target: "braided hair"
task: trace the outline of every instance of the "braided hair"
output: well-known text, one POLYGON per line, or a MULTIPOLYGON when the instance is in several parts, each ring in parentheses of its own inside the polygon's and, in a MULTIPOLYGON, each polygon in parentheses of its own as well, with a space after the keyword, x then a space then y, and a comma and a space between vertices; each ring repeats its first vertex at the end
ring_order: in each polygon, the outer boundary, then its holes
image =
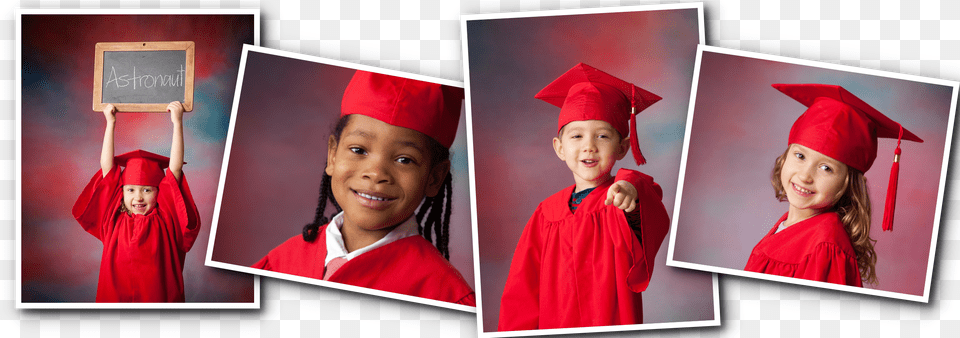
MULTIPOLYGON (((426 197, 415 214, 418 225, 418 231, 425 239, 436 247, 445 259, 449 259, 449 224, 452 201, 452 174, 448 172, 436 196, 426 197)), ((328 200, 339 214, 342 210, 331 191, 331 176, 324 171, 321 182, 318 204, 316 210, 314 220, 303 227, 302 234, 304 241, 312 242, 317 239, 320 226, 330 223, 330 218, 325 215, 328 200)), ((431 165, 436 165, 450 159, 450 150, 432 138, 427 137, 431 158, 431 165)), ((333 137, 339 141, 342 133, 351 118, 349 114, 339 119, 332 133, 333 137)))

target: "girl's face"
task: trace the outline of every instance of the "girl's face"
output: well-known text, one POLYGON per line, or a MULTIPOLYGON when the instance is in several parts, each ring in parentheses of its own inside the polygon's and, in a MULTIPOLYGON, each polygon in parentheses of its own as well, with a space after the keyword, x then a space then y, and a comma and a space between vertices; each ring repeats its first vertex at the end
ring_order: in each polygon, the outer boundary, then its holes
POLYGON ((574 175, 577 191, 598 186, 609 179, 612 168, 616 162, 624 157, 629 146, 629 140, 620 138, 617 132, 608 122, 596 120, 587 120, 570 122, 564 126, 559 137, 553 139, 553 146, 558 157, 565 162, 574 175))
POLYGON ((131 185, 122 185, 123 195, 123 202, 126 209, 133 214, 145 215, 155 207, 158 187, 153 186, 131 185))
POLYGON ((781 171, 780 179, 790 205, 790 212, 803 219, 829 210, 844 193, 848 168, 845 164, 807 147, 799 144, 790 144, 781 171))
POLYGON ((345 213, 344 227, 351 226, 370 231, 390 229, 412 216, 424 197, 436 195, 449 169, 449 160, 439 164, 431 163, 430 139, 421 133, 407 128, 397 127, 368 116, 353 114, 342 132, 339 141, 332 135, 328 143, 328 157, 325 172, 331 176, 331 189, 336 200, 345 213))

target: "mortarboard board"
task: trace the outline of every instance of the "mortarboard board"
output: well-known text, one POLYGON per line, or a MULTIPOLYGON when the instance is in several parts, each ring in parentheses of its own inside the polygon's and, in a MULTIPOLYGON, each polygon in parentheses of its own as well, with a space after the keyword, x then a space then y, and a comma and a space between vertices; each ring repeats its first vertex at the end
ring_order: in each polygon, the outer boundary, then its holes
POLYGON ((907 130, 899 123, 889 118, 842 87, 834 85, 812 84, 772 84, 775 88, 809 108, 794 122, 789 135, 788 144, 797 143, 815 150, 862 172, 869 170, 877 156, 877 138, 897 138, 897 143, 886 200, 883 224, 883 230, 892 230, 893 216, 895 207, 901 140, 924 142, 919 137, 907 130))
POLYGON ((164 176, 163 169, 168 167, 170 159, 167 157, 138 149, 114 157, 114 163, 125 168, 121 175, 121 184, 128 185, 159 186, 164 176))
POLYGON ((535 97, 561 108, 558 121, 558 132, 567 124, 574 121, 597 120, 608 122, 623 138, 630 137, 632 150, 635 161, 638 165, 647 163, 640 150, 636 134, 636 115, 662 98, 634 85, 583 63, 579 63, 542 89, 535 97))
POLYGON ((358 114, 369 116, 392 125, 416 130, 434 139, 447 148, 451 146, 456 135, 464 93, 463 89, 449 86, 358 70, 349 83, 344 93, 341 108, 341 115, 358 114))

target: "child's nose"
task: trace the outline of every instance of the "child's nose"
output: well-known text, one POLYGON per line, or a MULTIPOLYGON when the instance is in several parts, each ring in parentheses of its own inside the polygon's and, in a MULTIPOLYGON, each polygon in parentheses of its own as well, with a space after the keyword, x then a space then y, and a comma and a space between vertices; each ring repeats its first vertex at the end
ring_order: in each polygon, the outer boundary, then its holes
POLYGON ((584 151, 590 152, 594 152, 597 151, 597 140, 593 138, 589 138, 586 143, 584 149, 584 151))
POLYGON ((804 165, 798 172, 798 177, 805 182, 810 182, 812 181, 815 174, 816 169, 817 169, 815 165, 804 165))
POLYGON ((371 180, 375 183, 385 183, 390 182, 392 177, 390 173, 389 167, 392 161, 388 159, 381 159, 368 161, 362 172, 363 178, 371 180))

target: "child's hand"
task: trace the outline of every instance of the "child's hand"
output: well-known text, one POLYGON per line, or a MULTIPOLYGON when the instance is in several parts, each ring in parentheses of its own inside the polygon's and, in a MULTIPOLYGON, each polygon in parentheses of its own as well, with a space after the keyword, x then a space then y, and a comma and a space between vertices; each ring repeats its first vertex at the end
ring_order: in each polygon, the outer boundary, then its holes
POLYGON ((111 104, 108 104, 104 107, 103 112, 106 121, 111 123, 116 121, 116 115, 115 117, 116 111, 117 111, 115 106, 111 104))
POLYGON ((613 183, 607 191, 607 197, 604 203, 606 205, 611 205, 611 203, 615 206, 627 212, 631 212, 636 208, 638 193, 635 187, 630 182, 620 180, 613 183))
POLYGON ((169 104, 166 109, 171 115, 171 122, 177 124, 182 123, 182 120, 184 109, 182 105, 179 101, 174 101, 169 104))

